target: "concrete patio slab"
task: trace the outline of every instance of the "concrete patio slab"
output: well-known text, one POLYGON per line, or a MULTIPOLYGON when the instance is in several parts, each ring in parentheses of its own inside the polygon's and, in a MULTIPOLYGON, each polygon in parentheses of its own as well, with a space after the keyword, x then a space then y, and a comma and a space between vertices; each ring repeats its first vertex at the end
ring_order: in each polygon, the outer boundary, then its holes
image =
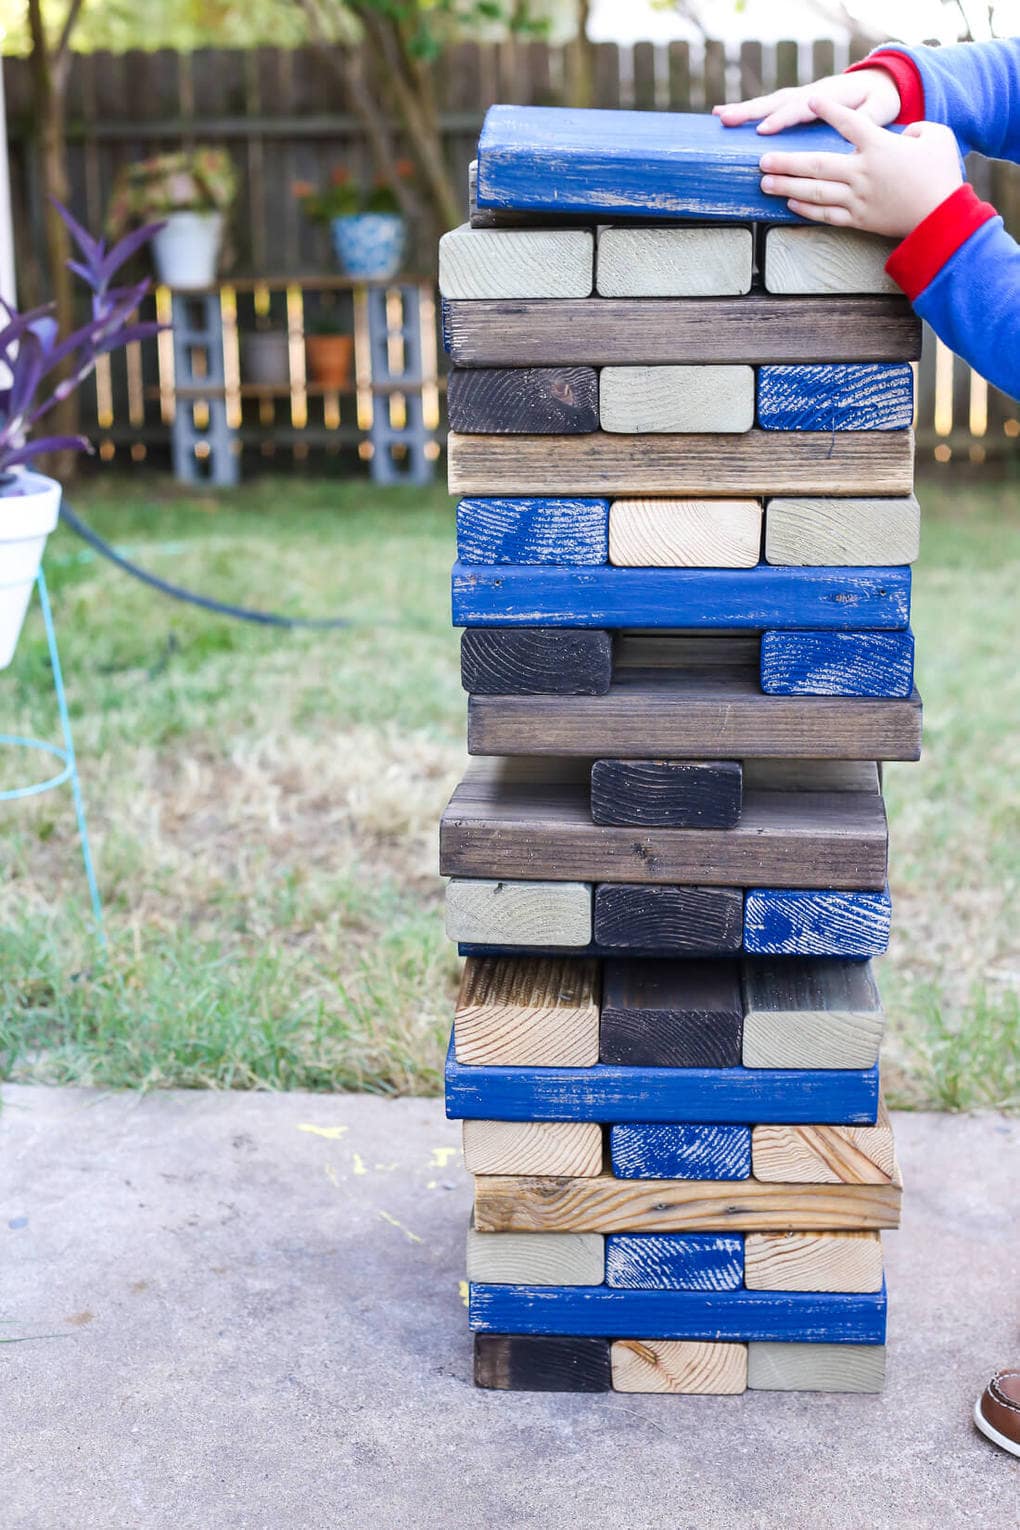
POLYGON ((477 1393, 459 1282, 470 1187, 459 1160, 459 1129, 433 1100, 173 1092, 146 1097, 9 1086, 0 1118, 0 1342, 0 1384, 0 1513, 6 1530, 444 1530, 448 1527, 612 1527, 616 1530, 880 1530, 1014 1522, 1017 1464, 973 1432, 969 1411, 991 1368, 1020 1358, 1016 1223, 1020 1125, 998 1117, 901 1116, 895 1121, 906 1184, 904 1230, 885 1238, 891 1302, 889 1384, 882 1397, 758 1393, 720 1399, 477 1393))

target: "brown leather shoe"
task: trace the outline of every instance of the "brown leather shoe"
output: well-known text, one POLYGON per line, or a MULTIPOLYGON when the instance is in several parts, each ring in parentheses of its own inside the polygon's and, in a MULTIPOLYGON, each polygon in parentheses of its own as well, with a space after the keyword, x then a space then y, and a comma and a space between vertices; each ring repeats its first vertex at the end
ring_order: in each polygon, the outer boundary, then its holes
POLYGON ((1020 1457, 1020 1369, 1005 1369, 996 1373, 975 1404, 974 1419, 977 1428, 991 1441, 1015 1456, 1020 1457))

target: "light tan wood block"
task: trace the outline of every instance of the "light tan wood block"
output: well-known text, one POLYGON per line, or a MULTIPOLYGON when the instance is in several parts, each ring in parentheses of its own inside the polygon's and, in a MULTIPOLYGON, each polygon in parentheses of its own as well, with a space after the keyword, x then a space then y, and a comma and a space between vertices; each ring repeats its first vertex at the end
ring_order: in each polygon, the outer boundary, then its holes
POLYGON ((515 1122, 472 1119, 463 1121, 463 1141, 465 1168, 474 1175, 523 1175, 587 1177, 601 1174, 603 1165, 603 1139, 600 1124, 591 1122, 515 1122))
POLYGON ((847 1185, 883 1186, 899 1182, 891 1124, 883 1103, 880 1107, 877 1124, 870 1126, 794 1125, 758 1125, 752 1129, 752 1172, 758 1181, 778 1184, 847 1185))
POLYGON ((465 963, 454 1018, 455 1052, 458 1062, 483 1066, 591 1066, 598 1062, 600 964, 593 959, 524 957, 469 957, 465 963))
POLYGON ((471 944, 570 947, 585 947, 592 940, 592 889, 589 883, 540 881, 529 882, 488 879, 452 879, 446 889, 446 933, 450 940, 471 944))
POLYGON ((749 228, 718 226, 671 228, 645 228, 608 225, 599 229, 596 262, 596 284, 599 295, 609 297, 722 296, 749 293, 752 279, 753 239, 749 228))
POLYGON ((858 1069, 871 1067, 877 1060, 885 1025, 885 1015, 869 963, 827 958, 750 958, 741 965, 745 1012, 741 1058, 745 1067, 764 1068, 858 1069))
POLYGON ((632 567, 754 567, 760 560, 762 510, 758 500, 738 500, 620 499, 611 504, 609 522, 609 555, 611 564, 632 567))
POLYGON ((664 366, 604 367, 600 373, 599 418, 602 431, 615 434, 744 433, 754 425, 754 372, 750 366, 664 366))
POLYGON ((881 1237, 877 1231, 748 1233, 745 1240, 745 1284, 748 1289, 814 1292, 874 1292, 881 1289, 883 1276, 881 1237))
POLYGON ((600 1285, 604 1282, 605 1268, 604 1237, 598 1234, 552 1234, 480 1233, 469 1227, 467 1242, 467 1277, 470 1282, 546 1286, 600 1285))
POLYGON ((600 1232, 876 1230, 898 1226, 901 1194, 900 1183, 778 1184, 751 1179, 742 1181, 621 1180, 604 1173, 596 1177, 581 1179, 506 1176, 479 1177, 475 1182, 475 1224, 479 1231, 577 1231, 600 1232))
POLYGON ((900 290, 885 270, 885 263, 895 247, 896 240, 858 231, 800 227, 783 228, 773 227, 767 231, 765 243, 765 286, 770 293, 815 295, 896 293, 900 290))
POLYGON ((590 295, 593 287, 594 241, 591 231, 579 229, 526 229, 480 230, 464 225, 443 235, 439 248, 439 288, 446 299, 474 299, 582 298, 590 295))
POLYGON ((737 1394, 745 1391, 747 1384, 747 1344, 678 1340, 617 1340, 611 1346, 612 1387, 617 1392, 688 1394, 737 1394))
POLYGON ((766 1342, 756 1341, 748 1345, 748 1387, 753 1390, 875 1393, 884 1387, 886 1350, 884 1345, 868 1345, 766 1342))
POLYGON ((920 507, 914 495, 884 498, 771 498, 765 512, 765 558, 770 564, 792 566, 894 566, 914 563, 920 552, 920 507))

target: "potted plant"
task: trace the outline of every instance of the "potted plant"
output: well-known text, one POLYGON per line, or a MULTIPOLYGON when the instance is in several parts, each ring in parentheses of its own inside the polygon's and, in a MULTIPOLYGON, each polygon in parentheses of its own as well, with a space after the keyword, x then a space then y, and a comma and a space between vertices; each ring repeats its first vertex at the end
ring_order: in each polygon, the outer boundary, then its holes
POLYGON ((304 323, 307 364, 309 377, 315 383, 338 392, 347 392, 352 388, 354 368, 354 339, 352 334, 343 330, 337 303, 329 302, 305 312, 304 323))
POLYGON ((110 285, 119 268, 157 231, 158 224, 139 228, 108 250, 102 240, 93 240, 61 204, 55 204, 77 246, 79 258, 67 263, 91 291, 91 318, 85 325, 61 340, 51 303, 21 314, 0 300, 0 357, 10 382, 0 393, 0 669, 8 667, 13 657, 48 534, 55 528, 62 496, 59 482, 25 468, 41 453, 63 450, 92 450, 89 441, 80 435, 25 438, 57 405, 70 396, 91 373, 98 358, 128 343, 154 335, 161 326, 153 322, 135 322, 134 314, 149 285, 148 279, 127 288, 110 285))
POLYGON ((133 224, 160 220, 162 226, 153 240, 153 255, 158 281, 179 289, 197 289, 214 285, 223 238, 225 215, 235 197, 237 181, 233 163, 225 150, 203 147, 155 156, 123 167, 115 184, 109 219, 109 231, 115 238, 133 224))
MULTIPOLYGON (((306 182, 298 183, 294 188, 306 216, 329 226, 335 254, 344 273, 355 281, 386 281, 396 276, 403 260, 406 242, 406 224, 396 194, 390 185, 379 178, 367 194, 355 186, 347 169, 339 166, 331 173, 327 187, 321 191, 306 182)), ((400 160, 394 168, 401 180, 409 179, 413 172, 411 161, 400 160)))
POLYGON ((258 319, 254 330, 245 333, 240 337, 243 382, 264 387, 286 387, 290 381, 290 338, 286 328, 272 325, 266 319, 258 319))

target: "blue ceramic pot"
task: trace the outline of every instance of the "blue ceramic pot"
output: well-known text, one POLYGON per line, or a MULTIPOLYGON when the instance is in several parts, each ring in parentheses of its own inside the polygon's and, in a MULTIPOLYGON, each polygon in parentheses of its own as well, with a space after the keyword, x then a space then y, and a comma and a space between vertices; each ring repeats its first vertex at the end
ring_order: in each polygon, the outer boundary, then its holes
POLYGON ((405 223, 402 215, 389 213, 365 213, 331 219, 331 233, 335 254, 345 274, 355 280, 388 280, 398 273, 404 255, 405 239, 405 223))

